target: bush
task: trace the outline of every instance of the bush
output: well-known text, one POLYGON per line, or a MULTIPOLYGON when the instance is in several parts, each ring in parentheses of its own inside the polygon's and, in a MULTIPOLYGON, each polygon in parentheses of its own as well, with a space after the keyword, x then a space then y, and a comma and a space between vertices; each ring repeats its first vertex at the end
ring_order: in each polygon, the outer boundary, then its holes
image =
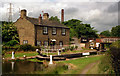
POLYGON ((72 52, 74 50, 74 46, 71 46, 70 49, 72 52))
POLYGON ((23 44, 25 45, 20 45, 19 50, 28 51, 29 50, 33 50, 33 47, 32 46, 28 44, 23 44))
POLYGON ((109 53, 111 58, 113 67, 116 74, 120 73, 120 41, 119 41, 112 43, 112 45, 110 47, 110 53, 109 53))
POLYGON ((19 43, 17 40, 10 40, 9 42, 5 43, 5 46, 13 46, 19 43))
POLYGON ((79 46, 75 46, 75 49, 79 48, 77 47, 79 46))
POLYGON ((32 46, 29 44, 23 44, 25 45, 20 45, 20 47, 18 49, 20 52, 21 50, 26 51, 30 51, 28 50, 32 51, 36 51, 34 50, 39 49, 40 51, 40 47, 38 46, 32 46))

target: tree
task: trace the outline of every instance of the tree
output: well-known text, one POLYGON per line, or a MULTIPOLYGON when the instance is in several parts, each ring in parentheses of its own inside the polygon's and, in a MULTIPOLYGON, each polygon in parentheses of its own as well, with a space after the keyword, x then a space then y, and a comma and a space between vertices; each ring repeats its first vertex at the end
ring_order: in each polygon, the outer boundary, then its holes
POLYGON ((15 26, 14 27, 13 23, 8 23, 4 22, 2 25, 2 40, 3 42, 7 42, 11 40, 15 40, 19 41, 17 30, 15 26))
POLYGON ((54 21, 60 22, 60 20, 56 15, 55 17, 51 16, 49 19, 49 20, 54 21))
POLYGON ((110 37, 111 36, 111 32, 108 30, 101 32, 100 35, 105 35, 103 36, 110 37))
POLYGON ((79 38, 82 36, 94 38, 98 37, 97 36, 96 32, 98 31, 92 29, 95 29, 91 27, 90 24, 83 24, 82 21, 76 19, 73 19, 69 20, 62 23, 70 28, 70 37, 74 37, 75 36, 79 38))
POLYGON ((113 35, 111 36, 120 37, 120 25, 119 25, 115 27, 112 27, 111 33, 113 35))

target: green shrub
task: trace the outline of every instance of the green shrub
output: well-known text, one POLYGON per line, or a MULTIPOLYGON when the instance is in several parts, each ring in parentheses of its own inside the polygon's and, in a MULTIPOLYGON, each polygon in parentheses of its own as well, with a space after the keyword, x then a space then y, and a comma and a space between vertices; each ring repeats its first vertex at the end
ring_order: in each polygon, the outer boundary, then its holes
POLYGON ((40 47, 38 46, 32 46, 29 44, 22 44, 24 45, 20 45, 20 47, 18 49, 20 52, 21 50, 26 51, 35 51, 37 49, 41 50, 40 49, 40 47))
POLYGON ((75 46, 75 49, 79 48, 77 47, 79 46, 75 46))
POLYGON ((116 74, 120 73, 120 41, 117 41, 113 43, 112 44, 110 47, 110 53, 109 53, 111 58, 113 67, 116 74))
POLYGON ((74 50, 74 46, 71 46, 70 49, 72 52, 74 50))
POLYGON ((31 45, 27 44, 22 44, 24 45, 20 45, 19 50, 28 51, 29 50, 33 50, 33 47, 31 45))
POLYGON ((17 40, 10 40, 9 42, 5 43, 5 46, 13 46, 19 43, 17 40))
POLYGON ((102 74, 114 74, 114 71, 112 67, 112 64, 110 56, 108 53, 109 52, 106 52, 104 57, 102 58, 100 63, 99 64, 99 73, 102 74))

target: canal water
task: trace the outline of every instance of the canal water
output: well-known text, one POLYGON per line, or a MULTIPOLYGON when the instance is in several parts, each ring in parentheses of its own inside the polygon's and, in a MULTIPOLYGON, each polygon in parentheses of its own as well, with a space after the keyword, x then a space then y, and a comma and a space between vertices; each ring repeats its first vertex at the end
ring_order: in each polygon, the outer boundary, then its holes
POLYGON ((2 62, 2 74, 28 74, 26 73, 30 74, 31 72, 40 71, 44 71, 45 67, 44 64, 37 62, 23 61, 17 61, 13 62, 9 61, 4 61, 6 62, 2 62))

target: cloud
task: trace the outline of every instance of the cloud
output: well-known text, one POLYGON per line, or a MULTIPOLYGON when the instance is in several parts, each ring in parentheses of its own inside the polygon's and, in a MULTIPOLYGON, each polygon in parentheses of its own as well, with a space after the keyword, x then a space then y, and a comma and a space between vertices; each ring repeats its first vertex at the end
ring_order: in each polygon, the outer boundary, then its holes
POLYGON ((118 2, 113 2, 113 4, 111 4, 108 8, 103 11, 107 12, 112 13, 118 12, 118 2))
MULTIPOLYGON (((26 1, 20 0, 19 2, 15 0, 11 0, 13 5, 13 21, 15 21, 19 18, 20 14, 19 12, 19 8, 21 9, 25 9, 27 10, 27 14, 28 16, 38 18, 41 13, 42 15, 42 11, 47 12, 48 12, 50 16, 58 16, 58 18, 61 18, 61 9, 64 9, 65 11, 65 20, 69 20, 75 18, 73 19, 78 19, 83 21, 83 23, 87 23, 92 24, 90 25, 96 28, 99 32, 102 31, 111 29, 112 27, 117 25, 118 18, 117 5, 117 1, 116 3, 114 2, 87 2, 89 0, 85 0, 86 2, 79 2, 79 0, 76 1, 72 0, 68 1, 68 0, 37 0, 32 1, 34 0, 24 0, 26 1)), ((0 5, 0 13, 3 13, 1 14, 0 15, 1 17, 2 15, 2 19, 0 19, 1 20, 6 20, 7 22, 8 18, 8 12, 7 8, 9 7, 9 4, 7 0, 4 0, 6 1, 0 3, 1 4, 3 5, 0 5)))

